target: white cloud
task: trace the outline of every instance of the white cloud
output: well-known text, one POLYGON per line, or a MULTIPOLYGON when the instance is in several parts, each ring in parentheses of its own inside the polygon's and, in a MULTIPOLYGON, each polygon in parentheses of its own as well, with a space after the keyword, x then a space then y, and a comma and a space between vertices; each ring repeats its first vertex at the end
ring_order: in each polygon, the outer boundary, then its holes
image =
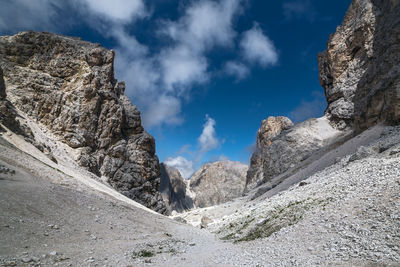
POLYGON ((250 71, 248 67, 242 63, 241 62, 233 61, 228 61, 225 65, 224 70, 226 74, 236 77, 237 80, 241 80, 246 78, 250 73, 250 71))
POLYGON ((102 18, 106 18, 120 23, 128 23, 133 19, 137 17, 141 17, 145 15, 146 11, 145 6, 142 0, 115 0, 111 1, 107 0, 84 0, 90 10, 94 13, 102 17, 102 18))
POLYGON ((213 149, 217 148, 220 144, 220 143, 216 135, 215 127, 216 123, 214 119, 213 119, 207 115, 206 116, 206 122, 203 126, 203 130, 201 135, 199 136, 198 141, 200 148, 199 150, 201 155, 213 149))
POLYGON ((203 0, 201 1, 195 2, 187 8, 184 16, 176 22, 166 21, 164 28, 160 31, 181 45, 184 46, 193 51, 203 51, 212 48, 216 45, 223 46, 229 46, 233 45, 233 39, 237 33, 233 29, 233 19, 236 14, 240 12, 240 0, 223 0, 219 2, 203 0))
POLYGON ((180 124, 183 120, 180 114, 181 110, 181 101, 177 98, 173 96, 163 95, 159 95, 161 96, 156 97, 152 103, 148 105, 146 110, 144 110, 143 119, 146 123, 145 126, 150 128, 154 126, 160 125, 164 123, 165 124, 173 125, 180 124))
POLYGON ((178 169, 181 174, 185 179, 189 179, 190 177, 194 172, 194 166, 193 161, 187 159, 181 156, 177 156, 179 157, 170 157, 165 160, 164 163, 167 165, 175 168, 178 169))
MULTIPOLYGON (((209 67, 213 65, 208 54, 215 48, 225 48, 234 50, 237 33, 234 28, 235 18, 242 13, 242 4, 245 0, 209 0, 189 1, 182 5, 184 13, 174 21, 167 20, 158 21, 159 29, 152 33, 156 37, 167 39, 156 51, 139 42, 135 35, 129 31, 136 20, 150 17, 151 13, 147 8, 145 0, 72 0, 68 1, 58 0, 5 0, 1 2, 0 15, 0 32, 7 34, 22 30, 39 30, 65 33, 75 25, 84 24, 96 30, 106 38, 113 38, 116 44, 114 48, 116 52, 115 67, 117 78, 126 82, 126 93, 142 112, 142 120, 145 127, 180 124, 183 120, 181 110, 184 100, 190 98, 194 86, 206 83, 216 73, 209 67), (162 33, 161 37, 155 33, 162 33)), ((255 52, 247 51, 254 48, 265 52, 272 44, 259 28, 255 27, 244 35, 241 45, 245 59, 253 62, 255 57, 260 64, 273 64, 272 56, 260 56, 255 52)), ((224 66, 222 73, 235 76, 237 80, 243 79, 249 75, 249 70, 243 62, 237 60, 227 62, 224 66)))
POLYGON ((304 18, 310 21, 311 22, 313 22, 317 13, 315 9, 310 0, 294 0, 296 1, 285 2, 283 5, 283 12, 286 19, 287 20, 300 19, 304 18))
POLYGON ((255 24, 252 29, 245 32, 241 41, 240 46, 242 50, 243 57, 248 61, 252 63, 257 63, 264 67, 271 66, 277 63, 278 59, 278 54, 274 45, 272 41, 264 34, 259 26, 255 24))
MULTIPOLYGON (((6 0, 1 2, 0 13, 0 32, 5 33, 14 33, 18 31, 35 30, 40 30, 55 31, 61 22, 58 18, 61 14, 57 11, 61 9, 68 11, 68 9, 62 7, 67 4, 63 1, 51 0, 38 0, 34 1, 30 0, 6 0)), ((66 12, 62 22, 64 27, 73 22, 69 20, 66 12)))
POLYGON ((191 85, 198 83, 202 83, 208 80, 207 71, 208 64, 206 58, 202 55, 197 55, 184 46, 179 46, 172 49, 168 49, 161 54, 159 59, 162 67, 163 75, 163 80, 166 90, 171 91, 175 89, 177 94, 180 94, 189 89, 191 85))

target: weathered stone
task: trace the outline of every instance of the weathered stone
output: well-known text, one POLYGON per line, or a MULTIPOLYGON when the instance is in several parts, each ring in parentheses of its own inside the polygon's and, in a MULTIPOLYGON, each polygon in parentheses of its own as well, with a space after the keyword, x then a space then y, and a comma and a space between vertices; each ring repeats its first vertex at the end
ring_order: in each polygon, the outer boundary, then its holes
MULTIPOLYGON (((342 133, 332 127, 329 121, 326 117, 315 119, 311 119, 293 126, 285 122, 282 127, 270 118, 270 122, 274 126, 276 136, 267 132, 264 136, 269 135, 273 138, 267 139, 258 138, 257 143, 257 151, 253 154, 249 171, 247 174, 246 191, 250 190, 291 169, 295 169, 320 149, 333 143, 337 137, 342 133), (266 140, 262 146, 260 140, 266 140), (279 129, 283 130, 279 134, 279 129)), ((260 192, 265 192, 266 188, 262 188, 260 192)), ((264 124, 269 124, 267 120, 264 124)))
POLYGON ((187 193, 188 182, 182 177, 178 169, 167 165, 161 162, 160 167, 161 174, 160 183, 160 191, 167 206, 170 212, 174 210, 180 212, 193 208, 193 201, 187 193))
POLYGON ((246 179, 246 173, 248 169, 248 166, 239 162, 225 161, 218 161, 220 162, 209 163, 204 165, 196 172, 192 176, 190 180, 190 188, 195 194, 195 207, 206 207, 226 202, 242 195, 245 187, 246 179))
POLYGON ((256 147, 254 152, 251 157, 250 161, 250 165, 247 173, 246 182, 246 188, 249 189, 254 188, 259 181, 264 179, 263 157, 263 153, 271 144, 273 139, 277 136, 283 131, 288 129, 293 126, 292 122, 289 118, 280 116, 278 117, 273 117, 271 116, 266 119, 262 121, 260 129, 258 130, 257 137, 256 147))
MULTIPOLYGON (((340 140, 335 140, 339 135, 354 131, 356 134, 379 123, 400 124, 400 1, 396 0, 389 1, 375 0, 353 0, 342 23, 328 41, 327 50, 319 54, 320 82, 324 89, 328 104, 324 117, 317 119, 312 119, 296 125, 285 131, 272 131, 272 140, 264 144, 260 140, 263 125, 257 138, 257 148, 252 157, 247 179, 247 189, 253 188, 291 169, 295 170, 308 158, 317 151, 340 140)), ((261 193, 269 186, 259 189, 261 193)))
POLYGON ((3 72, 1 68, 0 69, 0 100, 4 100, 6 97, 6 91, 5 84, 3 76, 3 72))
POLYGON ((334 34, 329 38, 327 50, 319 55, 320 81, 325 90, 328 103, 326 114, 336 128, 342 129, 349 126, 354 127, 357 133, 362 131, 380 122, 395 124, 400 123, 400 70, 399 66, 400 60, 400 6, 399 1, 364 0, 353 0, 342 23, 334 34))
POLYGON ((0 36, 0 65, 3 69, 7 87, 7 97, 13 105, 29 117, 45 126, 63 142, 75 149, 78 155, 76 159, 79 164, 96 174, 107 177, 109 182, 116 190, 146 206, 162 213, 166 211, 159 189, 160 175, 158 159, 155 153, 155 141, 141 126, 140 113, 124 94, 125 85, 114 78, 114 52, 94 44, 77 39, 48 33, 24 32, 13 36, 0 36))
MULTIPOLYGON (((6 88, 3 75, 3 72, 0 66, 0 123, 4 125, 4 126, 17 133, 23 135, 27 138, 29 138, 31 134, 31 132, 27 130, 25 131, 22 129, 20 124, 16 119, 16 113, 13 106, 7 99, 6 88)), ((0 126, 0 131, 5 131, 1 125, 0 126)))

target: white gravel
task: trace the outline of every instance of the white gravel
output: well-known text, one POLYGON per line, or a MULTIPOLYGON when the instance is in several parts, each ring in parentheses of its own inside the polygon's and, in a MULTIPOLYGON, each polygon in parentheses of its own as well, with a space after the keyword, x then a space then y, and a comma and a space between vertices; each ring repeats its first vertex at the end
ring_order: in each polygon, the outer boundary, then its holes
POLYGON ((40 154, 33 157, 0 141, 0 164, 4 170, 15 170, 1 173, 0 186, 0 266, 14 265, 21 266, 137 266, 294 266, 337 265, 341 266, 380 265, 399 266, 400 257, 400 127, 386 127, 379 138, 353 153, 336 160, 335 164, 315 174, 303 181, 302 186, 295 184, 287 190, 268 198, 262 196, 250 202, 250 197, 243 197, 222 205, 195 210, 177 215, 196 225, 204 215, 213 220, 205 230, 178 223, 156 214, 150 213, 113 194, 100 190, 90 182, 90 178, 75 177, 80 171, 65 170, 67 166, 41 161, 40 154))

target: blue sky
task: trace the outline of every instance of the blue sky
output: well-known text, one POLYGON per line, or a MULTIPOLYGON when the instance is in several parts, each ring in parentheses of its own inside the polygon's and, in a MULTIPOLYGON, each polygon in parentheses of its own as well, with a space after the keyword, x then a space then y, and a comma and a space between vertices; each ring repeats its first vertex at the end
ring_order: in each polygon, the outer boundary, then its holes
POLYGON ((220 159, 228 159, 248 163, 261 121, 269 116, 286 115, 295 122, 322 115, 326 105, 322 88, 319 84, 317 54, 325 49, 329 36, 341 22, 351 0, 322 1, 316 0, 292 0, 276 1, 254 0, 180 0, 155 0, 151 1, 137 0, 72 0, 68 1, 46 0, 1 0, 0 34, 13 34, 25 30, 47 31, 80 37, 85 40, 98 43, 116 51, 116 78, 126 81, 128 97, 141 109, 144 126, 156 139, 157 153, 160 159, 179 168, 186 178, 203 163, 220 159))

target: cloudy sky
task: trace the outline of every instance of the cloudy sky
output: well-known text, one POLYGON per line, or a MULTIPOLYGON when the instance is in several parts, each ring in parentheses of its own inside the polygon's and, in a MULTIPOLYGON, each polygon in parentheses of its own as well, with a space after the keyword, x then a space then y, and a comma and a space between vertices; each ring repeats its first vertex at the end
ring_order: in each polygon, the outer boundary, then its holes
POLYGON ((318 81, 317 53, 323 51, 329 36, 341 22, 351 0, 322 1, 314 0, 286 0, 280 1, 246 0, 89 0, 1 0, 0 19, 0 33, 4 35, 26 30, 48 31, 68 35, 78 36, 85 40, 95 42, 116 51, 116 78, 126 81, 128 97, 141 109, 144 126, 156 139, 157 153, 161 160, 179 168, 186 178, 204 162, 226 159, 248 162, 260 123, 265 117, 283 115, 289 117, 295 122, 322 115, 326 105, 323 92, 318 81))

